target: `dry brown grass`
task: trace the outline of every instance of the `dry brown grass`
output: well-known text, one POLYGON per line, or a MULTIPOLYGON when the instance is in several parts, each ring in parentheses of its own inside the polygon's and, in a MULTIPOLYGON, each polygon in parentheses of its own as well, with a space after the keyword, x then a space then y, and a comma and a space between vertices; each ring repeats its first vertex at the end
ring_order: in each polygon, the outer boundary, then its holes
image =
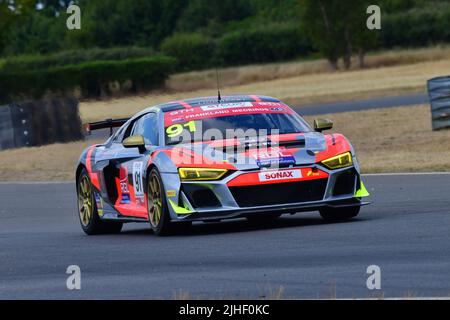
MULTIPOLYGON (((329 63, 324 59, 307 61, 296 61, 237 67, 224 68, 220 70, 220 78, 222 86, 233 86, 272 80, 289 78, 307 75, 332 72, 329 63)), ((369 55, 366 59, 366 69, 376 68, 412 64, 423 62, 445 60, 450 58, 450 48, 444 47, 427 48, 410 50, 400 50, 386 51, 369 55)), ((204 70, 206 71, 190 72, 173 75, 168 81, 167 87, 175 92, 180 92, 193 91, 207 88, 212 89, 216 89, 216 74, 215 70, 204 70)), ((356 57, 353 57, 352 70, 358 70, 359 66, 356 57)))
MULTIPOLYGON (((373 110, 358 112, 341 113, 322 116, 331 119, 336 123, 333 132, 342 133, 351 140, 356 150, 363 172, 368 173, 390 172, 443 171, 450 171, 450 130, 445 130, 433 132, 431 128, 431 120, 430 109, 428 105, 394 108, 373 110)), ((305 117, 311 121, 313 117, 305 117)))
MULTIPOLYGON (((402 60, 398 54, 390 53, 370 57, 369 61, 374 60, 373 64, 381 67, 371 69, 331 72, 325 72, 325 61, 316 61, 244 67, 221 71, 223 78, 231 80, 222 85, 222 94, 230 94, 249 93, 274 96, 292 104, 304 104, 352 99, 405 93, 410 92, 424 92, 426 88, 426 81, 433 77, 441 75, 450 68, 450 49, 429 49, 422 51, 412 51, 409 55, 404 51, 402 60), (394 64, 395 59, 410 63, 405 65, 389 66, 382 66, 394 64), (427 52, 430 60, 424 62, 418 62, 427 52), (238 80, 243 77, 248 80, 238 80)), ((215 82, 211 78, 211 70, 196 74, 178 75, 186 86, 197 82, 188 78, 195 78, 204 77, 203 84, 209 88, 175 93, 165 92, 154 92, 145 96, 127 97, 105 101, 85 101, 80 104, 80 110, 83 121, 92 121, 106 118, 123 117, 129 116, 149 106, 164 102, 201 96, 215 95, 215 90, 211 88, 215 82)))
MULTIPOLYGON (((335 126, 334 132, 344 133, 352 142, 358 154, 363 172, 368 173, 388 172, 445 171, 450 170, 450 130, 434 132, 431 129, 431 124, 429 106, 425 105, 394 108, 334 114, 322 116, 333 119, 335 126)), ((73 180, 76 162, 82 150, 90 144, 99 143, 94 141, 65 144, 59 144, 34 148, 27 148, 0 152, 0 181, 12 181, 73 180)), ((306 117, 308 121, 312 123, 312 117, 306 117)))
POLYGON ((83 149, 92 144, 99 143, 98 141, 75 142, 64 144, 57 144, 45 146, 2 151, 0 153, 0 181, 66 181, 75 179, 74 175, 77 161, 80 156, 83 149))

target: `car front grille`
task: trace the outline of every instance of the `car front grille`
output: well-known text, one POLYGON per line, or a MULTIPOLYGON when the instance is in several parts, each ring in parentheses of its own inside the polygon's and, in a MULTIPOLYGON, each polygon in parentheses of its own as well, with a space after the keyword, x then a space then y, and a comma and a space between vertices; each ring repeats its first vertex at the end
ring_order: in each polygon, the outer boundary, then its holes
POLYGON ((241 207, 264 206, 271 205, 288 204, 315 201, 319 201, 323 199, 327 184, 328 179, 319 179, 315 180, 305 181, 290 183, 268 184, 267 185, 249 186, 230 187, 231 192, 238 205, 241 207))
POLYGON ((334 187, 333 192, 333 196, 340 196, 354 193, 356 178, 357 174, 356 169, 352 168, 350 169, 345 171, 341 173, 340 174, 337 178, 334 187))
POLYGON ((220 202, 216 196, 213 191, 208 188, 201 186, 193 184, 183 184, 182 189, 190 202, 194 208, 202 208, 217 207, 221 207, 220 202))

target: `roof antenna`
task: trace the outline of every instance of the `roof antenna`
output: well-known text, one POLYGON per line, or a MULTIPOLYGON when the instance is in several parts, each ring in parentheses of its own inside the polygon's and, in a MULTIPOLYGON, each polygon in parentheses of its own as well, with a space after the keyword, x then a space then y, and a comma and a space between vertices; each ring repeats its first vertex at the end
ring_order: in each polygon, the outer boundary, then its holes
POLYGON ((218 103, 221 103, 222 98, 221 97, 220 87, 219 74, 217 67, 216 68, 216 80, 217 84, 218 96, 218 103))

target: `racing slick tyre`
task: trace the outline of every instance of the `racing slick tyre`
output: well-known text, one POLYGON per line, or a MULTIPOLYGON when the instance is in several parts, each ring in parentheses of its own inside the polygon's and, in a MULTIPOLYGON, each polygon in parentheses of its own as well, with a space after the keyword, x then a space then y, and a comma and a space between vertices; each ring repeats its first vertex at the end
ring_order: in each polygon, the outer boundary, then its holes
POLYGON ((121 222, 116 222, 102 221, 98 215, 98 211, 91 182, 87 171, 83 168, 78 178, 77 189, 78 207, 80 223, 83 230, 87 235, 104 234, 111 234, 120 233, 123 225, 121 222))
POLYGON ((324 208, 319 210, 321 216, 325 221, 332 222, 340 222, 347 221, 355 217, 359 214, 360 210, 360 207, 346 207, 342 208, 324 208))
POLYGON ((255 223, 266 223, 274 221, 281 217, 281 214, 267 213, 263 214, 255 214, 247 216, 246 215, 246 219, 250 222, 255 223))
POLYGON ((191 222, 170 222, 170 216, 167 205, 167 200, 165 196, 165 191, 160 174, 156 168, 153 168, 148 175, 147 184, 147 193, 148 213, 150 225, 154 233, 158 236, 165 236, 185 230, 191 226, 191 222))

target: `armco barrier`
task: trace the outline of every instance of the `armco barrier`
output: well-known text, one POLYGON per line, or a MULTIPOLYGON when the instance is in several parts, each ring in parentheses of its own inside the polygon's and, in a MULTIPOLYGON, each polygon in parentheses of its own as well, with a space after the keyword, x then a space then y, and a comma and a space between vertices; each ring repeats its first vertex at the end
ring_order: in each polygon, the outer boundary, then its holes
POLYGON ((64 142, 75 141, 83 139, 82 128, 78 110, 78 100, 69 98, 61 99, 54 99, 16 103, 4 106, 0 106, 0 149, 5 149, 29 146, 37 146, 59 142, 64 142))
POLYGON ((432 123, 433 130, 437 130, 446 128, 450 128, 450 76, 443 77, 434 78, 428 81, 428 93, 431 105, 432 123))

